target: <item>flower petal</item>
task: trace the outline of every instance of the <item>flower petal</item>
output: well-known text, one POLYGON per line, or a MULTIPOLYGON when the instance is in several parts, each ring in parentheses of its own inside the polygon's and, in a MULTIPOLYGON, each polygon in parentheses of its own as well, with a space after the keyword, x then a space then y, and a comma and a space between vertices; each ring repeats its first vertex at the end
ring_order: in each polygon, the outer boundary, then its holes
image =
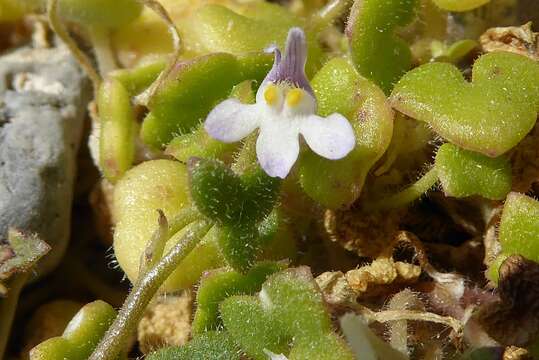
POLYGON ((287 176, 298 157, 299 153, 299 141, 297 128, 290 126, 283 126, 284 124, 278 121, 274 122, 269 121, 264 123, 260 130, 260 133, 257 140, 256 149, 258 160, 261 166, 268 175, 272 177, 278 177, 283 179, 287 176))
POLYGON ((287 82, 293 85, 301 88, 313 95, 313 91, 305 74, 305 66, 307 58, 307 44, 305 34, 301 28, 295 27, 290 29, 287 38, 285 52, 282 58, 279 51, 276 47, 272 49, 275 53, 275 58, 274 65, 264 80, 264 83, 269 81, 273 83, 287 82))
POLYGON ((238 99, 228 99, 217 105, 208 115, 205 122, 204 127, 208 134, 213 138, 221 141, 227 143, 237 142, 245 137, 255 130, 259 125, 259 117, 256 105, 243 104, 238 99))
POLYGON ((340 114, 336 113, 325 118, 315 115, 308 116, 302 119, 300 127, 300 131, 309 146, 314 152, 327 159, 336 160, 345 157, 355 146, 356 141, 354 131, 348 120, 340 114))

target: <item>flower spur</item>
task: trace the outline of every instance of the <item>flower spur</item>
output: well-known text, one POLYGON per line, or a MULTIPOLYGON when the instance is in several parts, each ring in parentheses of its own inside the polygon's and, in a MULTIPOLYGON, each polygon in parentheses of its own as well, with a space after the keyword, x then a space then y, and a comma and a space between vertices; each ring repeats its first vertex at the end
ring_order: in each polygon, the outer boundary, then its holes
POLYGON ((348 120, 340 114, 334 113, 325 118, 316 115, 317 105, 314 93, 305 75, 305 68, 307 49, 304 32, 299 28, 291 28, 288 34, 283 58, 279 49, 274 47, 268 50, 274 52, 275 58, 273 66, 257 91, 255 104, 244 104, 236 99, 228 99, 217 105, 207 116, 204 126, 210 136, 225 143, 237 142, 259 128, 259 133, 256 145, 257 158, 262 168, 269 176, 283 178, 287 176, 298 157, 300 149, 299 136, 301 134, 310 148, 319 155, 327 159, 336 160, 344 157, 355 147, 355 137, 353 129, 348 120))

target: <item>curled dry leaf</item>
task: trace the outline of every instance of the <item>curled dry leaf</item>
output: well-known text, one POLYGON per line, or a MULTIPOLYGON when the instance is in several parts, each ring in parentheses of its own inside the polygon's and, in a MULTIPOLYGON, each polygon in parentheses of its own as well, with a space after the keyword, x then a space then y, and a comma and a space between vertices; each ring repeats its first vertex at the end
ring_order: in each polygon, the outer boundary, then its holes
POLYGON ((390 212, 382 216, 378 213, 370 213, 354 210, 337 211, 327 210, 324 216, 324 225, 326 232, 331 240, 337 243, 347 250, 355 252, 360 256, 376 258, 389 246, 389 239, 393 238, 398 229, 399 222, 402 217, 402 211, 400 210, 390 212))
POLYGON ((382 257, 375 260, 370 264, 346 273, 346 278, 348 283, 355 293, 360 297, 368 295, 372 296, 380 293, 374 289, 378 285, 401 284, 407 284, 414 283, 419 277, 421 273, 421 268, 416 265, 393 260, 392 258, 382 257))
POLYGON ((505 345, 527 346, 539 336, 539 264, 518 255, 511 255, 502 264, 499 271, 500 275, 498 288, 499 300, 488 304, 482 307, 478 315, 478 319, 493 339, 505 345))
POLYGON ((20 231, 11 228, 8 232, 8 240, 7 244, 0 244, 0 297, 7 295, 7 289, 1 282, 8 279, 14 274, 27 271, 33 267, 39 259, 49 252, 50 246, 39 238, 36 234, 25 234, 20 231))
POLYGON ((539 40, 538 33, 532 31, 532 23, 530 22, 518 27, 497 27, 487 30, 480 38, 480 43, 483 51, 488 53, 495 51, 506 51, 515 53, 526 56, 534 60, 539 61, 539 40))

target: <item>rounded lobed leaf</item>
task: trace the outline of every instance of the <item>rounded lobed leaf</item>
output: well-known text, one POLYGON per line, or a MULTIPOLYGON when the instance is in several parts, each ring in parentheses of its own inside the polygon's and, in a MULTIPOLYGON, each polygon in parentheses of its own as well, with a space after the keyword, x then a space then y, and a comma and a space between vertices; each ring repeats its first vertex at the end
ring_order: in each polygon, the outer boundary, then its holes
MULTIPOLYGON (((154 160, 145 162, 128 171, 125 175, 116 185, 114 192, 114 198, 113 217, 116 224, 114 235, 114 250, 116 258, 121 268, 132 282, 137 279, 140 267, 140 259, 154 233, 158 227, 158 209, 162 210, 169 220, 173 219, 181 210, 190 204, 188 188, 188 177, 185 165, 175 161, 165 160, 154 160)), ((186 288, 197 282, 201 274, 206 270, 224 265, 217 243, 217 235, 215 231, 210 231, 202 241, 182 262, 163 285, 162 290, 171 291, 186 288)), ((187 228, 171 237, 165 247, 165 253, 179 241, 187 228)))
POLYGON ((499 228, 499 239, 503 254, 519 254, 530 260, 539 262, 539 201, 536 200, 523 194, 513 192, 508 195, 505 203, 499 228))
POLYGON ((178 347, 170 347, 161 349, 147 356, 147 360, 190 360, 194 359, 207 360, 241 360, 241 354, 234 342, 226 332, 210 331, 194 339, 184 346, 178 347))
POLYGON ((230 296, 239 295, 251 295, 260 290, 262 285, 270 275, 284 268, 283 264, 267 262, 258 264, 249 270, 246 274, 242 274, 235 271, 218 271, 208 274, 202 278, 197 294, 197 307, 192 325, 192 331, 195 336, 199 336, 209 330, 216 330, 222 323, 219 317, 218 307, 221 302, 230 296))
POLYGON ((418 120, 426 122, 441 136, 462 148, 482 153, 495 158, 516 146, 534 126, 539 108, 539 64, 531 59, 517 54, 502 52, 496 52, 481 56, 474 64, 472 82, 467 82, 456 66, 444 63, 432 63, 421 66, 407 73, 394 88, 391 97, 391 102, 394 108, 403 113, 418 120))
POLYGON ((347 31, 349 39, 352 60, 361 75, 371 80, 381 87, 386 93, 390 92, 393 86, 406 71, 410 69, 412 56, 408 45, 394 34, 396 27, 407 25, 413 20, 418 2, 417 0, 361 0, 354 3, 348 23, 347 31))
POLYGON ((512 175, 510 162, 506 157, 490 158, 482 154, 462 149, 452 144, 446 143, 441 146, 437 153, 435 161, 436 170, 444 191, 447 196, 464 197, 475 195, 479 195, 491 200, 503 200, 511 190, 512 175))
POLYGON ((257 298, 250 296, 233 296, 221 303, 220 309, 225 327, 234 339, 247 354, 257 360, 268 359, 264 349, 277 354, 287 354, 290 360, 305 360, 314 358, 321 359, 350 360, 354 358, 351 352, 342 339, 333 332, 331 321, 324 304, 323 298, 316 285, 308 268, 303 267, 280 272, 269 277, 264 284, 257 298), (251 326, 244 326, 247 322, 251 326))
POLYGON ((30 360, 55 360, 59 359, 84 360, 88 358, 101 339, 105 332, 112 323, 116 316, 116 312, 112 306, 100 300, 97 300, 82 307, 68 324, 62 336, 49 339, 33 348, 30 352, 30 360))
POLYGON ((300 182, 303 189, 309 196, 326 207, 334 209, 351 205, 360 195, 366 176, 377 160, 381 157, 388 147, 393 133, 393 113, 384 94, 378 87, 368 80, 360 76, 351 64, 342 58, 335 58, 327 63, 316 75, 312 81, 312 86, 318 101, 318 113, 322 116, 327 116, 333 113, 339 113, 348 118, 354 128, 356 143, 354 150, 343 159, 334 161, 325 159, 310 151, 303 154, 300 160, 300 182))

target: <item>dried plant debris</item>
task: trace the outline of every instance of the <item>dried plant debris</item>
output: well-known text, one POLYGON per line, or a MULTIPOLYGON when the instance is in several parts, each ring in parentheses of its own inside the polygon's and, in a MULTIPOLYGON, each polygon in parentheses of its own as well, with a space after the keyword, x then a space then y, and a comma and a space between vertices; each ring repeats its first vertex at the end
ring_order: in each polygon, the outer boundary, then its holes
POLYGON ((532 30, 532 23, 529 22, 519 27, 498 27, 489 29, 480 37, 480 41, 482 49, 485 53, 496 51, 508 51, 526 56, 534 60, 539 61, 539 39, 538 34, 532 30))
POLYGON ((518 255, 511 255, 502 264, 499 271, 499 281, 498 290, 499 300, 480 309, 479 319, 489 334, 500 343, 505 345, 528 346, 539 339, 539 264, 518 255))
POLYGON ((24 273, 31 270, 38 260, 50 251, 50 247, 36 235, 30 234, 26 234, 20 231, 13 229, 8 230, 7 244, 0 244, 0 296, 5 296, 8 290, 3 283, 16 273, 24 273))
MULTIPOLYGON (((10 140, 5 154, 35 147, 47 152, 23 126, 7 132, 24 115, 28 104, 39 105, 44 117, 50 112, 90 114, 89 148, 80 155, 97 168, 78 166, 79 185, 73 208, 75 222, 66 259, 53 278, 71 279, 64 283, 45 278, 23 290, 20 305, 0 300, 0 359, 9 335, 8 359, 25 351, 31 359, 118 360, 133 357, 167 360, 348 360, 357 359, 484 360, 539 358, 539 125, 539 36, 528 21, 537 17, 537 1, 511 0, 0 0, 0 29, 7 30, 6 39, 21 35, 20 24, 36 24, 33 38, 39 54, 60 40, 93 83, 94 95, 88 109, 60 97, 68 84, 51 76, 74 73, 72 67, 55 67, 53 71, 38 72, 41 59, 25 58, 23 69, 5 78, 0 105, 0 139, 10 140), (92 275, 102 270, 82 261, 106 250, 130 291, 123 306, 116 312, 125 295, 92 275), (22 333, 20 320, 33 312, 36 332, 22 333), (56 314, 65 303, 66 314, 56 314)), ((16 295, 27 275, 36 261, 50 249, 36 237, 10 230, 9 242, 0 244, 0 278, 16 295)), ((0 195, 13 193, 19 175, 6 184, 0 183, 0 195)), ((56 185, 62 176, 48 167, 43 173, 56 185)), ((22 175, 29 171, 22 156, 14 163, 22 175)), ((53 252, 38 265, 64 253, 51 244, 53 252)), ((5 175, 13 174, 12 167, 0 163, 5 175)), ((6 296, 7 286, 0 282, 0 296, 6 296)))
POLYGON ((137 335, 141 351, 146 354, 165 346, 178 346, 183 345, 188 341, 191 330, 191 319, 193 298, 191 293, 186 292, 178 296, 173 295, 163 296, 159 298, 146 309, 146 313, 139 323, 137 335))

